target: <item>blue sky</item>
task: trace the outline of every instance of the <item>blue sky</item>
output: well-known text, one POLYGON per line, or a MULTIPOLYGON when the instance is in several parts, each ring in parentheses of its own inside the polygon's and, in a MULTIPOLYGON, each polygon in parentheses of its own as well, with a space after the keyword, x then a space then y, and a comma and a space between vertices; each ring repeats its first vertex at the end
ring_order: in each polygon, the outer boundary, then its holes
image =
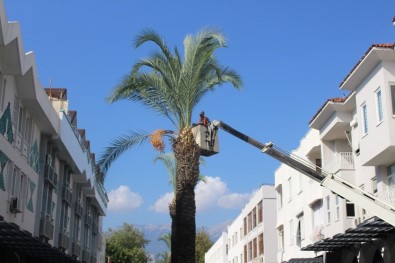
MULTIPOLYGON (((220 62, 238 71, 244 82, 244 90, 238 91, 229 86, 223 86, 203 99, 196 109, 194 117, 197 121, 199 111, 204 110, 211 119, 223 120, 235 128, 262 142, 271 141, 285 149, 294 149, 309 128, 308 123, 320 106, 329 98, 347 95, 339 90, 339 84, 361 57, 371 44, 395 42, 395 29, 391 24, 395 8, 395 0, 366 1, 257 1, 212 0, 190 1, 156 1, 150 0, 140 1, 78 0, 62 1, 38 0, 33 1, 13 0, 4 0, 9 21, 20 21, 25 52, 34 51, 38 68, 39 78, 43 86, 48 87, 51 79, 54 87, 68 88, 69 109, 78 110, 78 127, 86 129, 92 152, 99 156, 112 139, 129 131, 152 131, 158 128, 171 129, 171 123, 139 104, 126 102, 109 105, 104 100, 111 90, 138 59, 148 56, 155 46, 148 45, 135 50, 131 41, 141 30, 149 28, 156 30, 167 40, 170 46, 176 45, 181 48, 184 37, 207 26, 217 26, 228 38, 228 47, 217 52, 220 62)), ((239 213, 242 206, 254 190, 262 184, 274 184, 273 174, 279 163, 262 154, 257 150, 220 130, 220 154, 206 159, 206 165, 201 168, 201 173, 209 177, 206 185, 198 185, 197 192, 198 205, 197 226, 209 227, 231 220, 239 213)), ((104 224, 104 228, 120 226, 124 222, 135 224, 171 224, 166 208, 171 189, 165 169, 158 163, 154 165, 152 160, 158 155, 150 145, 146 144, 129 152, 116 161, 109 171, 105 185, 112 201, 104 224)))

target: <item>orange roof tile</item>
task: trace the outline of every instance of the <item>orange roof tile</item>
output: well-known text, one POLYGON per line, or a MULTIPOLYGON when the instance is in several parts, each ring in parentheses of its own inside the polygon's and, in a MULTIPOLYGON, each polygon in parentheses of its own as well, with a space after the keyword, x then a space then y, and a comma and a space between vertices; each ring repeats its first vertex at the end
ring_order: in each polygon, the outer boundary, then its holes
MULTIPOLYGON (((369 48, 357 63, 351 70, 348 74, 343 80, 340 84, 340 88, 344 83, 350 76, 360 64, 373 48, 386 48, 393 49, 395 48, 395 44, 393 43, 387 43, 382 44, 374 44, 369 47, 369 48)), ((395 17, 394 18, 395 20, 395 17)))
POLYGON ((348 97, 349 96, 342 98, 333 98, 327 99, 327 100, 319 109, 315 114, 311 120, 309 122, 310 125, 311 123, 319 114, 329 102, 340 103, 344 103, 348 97))

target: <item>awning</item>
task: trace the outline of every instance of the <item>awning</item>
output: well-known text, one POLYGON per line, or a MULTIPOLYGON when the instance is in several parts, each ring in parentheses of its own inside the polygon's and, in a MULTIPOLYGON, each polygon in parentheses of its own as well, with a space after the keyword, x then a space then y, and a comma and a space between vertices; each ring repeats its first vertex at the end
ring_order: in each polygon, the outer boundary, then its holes
POLYGON ((297 258, 291 259, 287 262, 290 263, 323 263, 323 259, 322 257, 319 257, 315 258, 297 258))
POLYGON ((17 224, 11 223, 6 222, 2 216, 0 216, 0 248, 4 248, 9 249, 26 256, 38 258, 42 260, 41 262, 56 263, 79 263, 81 262, 75 259, 47 243, 43 243, 38 237, 33 237, 31 233, 25 230, 21 230, 17 224))
POLYGON ((374 217, 365 221, 356 227, 357 228, 347 229, 344 233, 338 234, 332 237, 333 238, 328 238, 307 246, 301 249, 303 251, 331 251, 339 249, 351 247, 361 243, 370 242, 374 239, 384 238, 386 234, 395 232, 395 227, 379 218, 374 217))

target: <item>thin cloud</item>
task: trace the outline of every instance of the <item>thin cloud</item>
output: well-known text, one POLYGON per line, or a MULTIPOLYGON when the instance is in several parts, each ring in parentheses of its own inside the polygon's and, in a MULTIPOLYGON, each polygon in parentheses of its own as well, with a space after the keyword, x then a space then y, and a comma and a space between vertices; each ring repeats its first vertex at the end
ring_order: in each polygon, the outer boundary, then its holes
POLYGON ((143 198, 137 193, 132 192, 129 188, 128 186, 122 185, 116 189, 112 190, 108 193, 109 201, 108 207, 108 211, 117 212, 121 212, 119 211, 126 212, 131 211, 136 208, 140 207, 143 202, 143 198))
POLYGON ((172 201, 174 197, 174 193, 172 192, 168 192, 163 195, 156 201, 154 205, 150 207, 150 209, 156 212, 161 213, 165 213, 169 211, 169 205, 172 201))
MULTIPOLYGON (((225 182, 222 181, 220 177, 214 177, 206 176, 206 183, 202 182, 198 183, 195 190, 196 206, 198 212, 210 210, 215 208, 232 209, 239 209, 243 207, 249 200, 251 196, 251 193, 244 194, 236 193, 230 193, 225 182)), ((160 213, 165 213, 169 211, 168 207, 172 200, 174 196, 173 192, 168 192, 160 197, 150 209, 154 211, 160 213)))

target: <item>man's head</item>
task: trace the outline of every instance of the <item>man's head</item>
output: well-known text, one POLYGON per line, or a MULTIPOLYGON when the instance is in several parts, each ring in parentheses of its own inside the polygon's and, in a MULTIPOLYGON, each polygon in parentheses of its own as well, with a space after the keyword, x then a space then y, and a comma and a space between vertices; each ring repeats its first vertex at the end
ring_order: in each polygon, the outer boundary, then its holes
POLYGON ((204 117, 203 116, 205 115, 204 111, 201 111, 200 116, 204 117))

